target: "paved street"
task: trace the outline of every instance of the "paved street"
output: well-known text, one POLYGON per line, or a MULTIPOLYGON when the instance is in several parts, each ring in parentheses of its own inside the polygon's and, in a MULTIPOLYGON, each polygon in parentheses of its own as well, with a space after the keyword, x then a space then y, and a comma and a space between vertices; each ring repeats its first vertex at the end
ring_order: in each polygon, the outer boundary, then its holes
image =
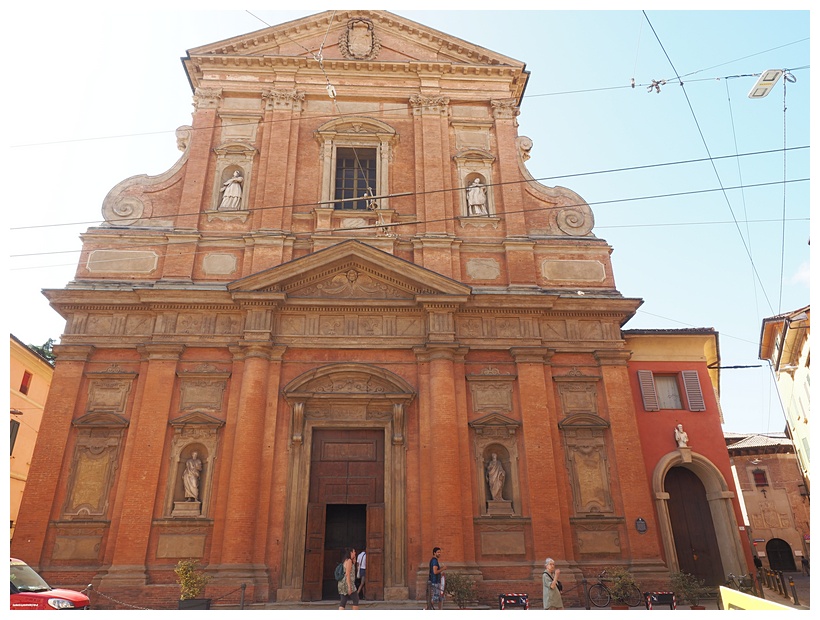
MULTIPOLYGON (((800 610, 808 610, 810 605, 810 578, 799 573, 790 573, 786 575, 787 585, 789 577, 793 579, 798 601, 795 605, 791 592, 788 599, 775 590, 765 588, 765 599, 800 610)), ((245 609, 262 610, 335 610, 339 607, 337 601, 306 602, 270 603, 250 606, 245 609)), ((359 607, 364 610, 385 610, 422 611, 425 605, 423 601, 408 600, 398 601, 372 601, 362 600, 359 607)), ((707 609, 718 609, 717 600, 712 598, 702 602, 707 609)), ((488 606, 470 607, 474 610, 488 610, 497 608, 488 606)), ((534 602, 530 609, 540 609, 540 601, 534 602)), ((569 610, 585 610, 582 606, 568 607, 569 610)), ((444 610, 455 609, 454 604, 448 603, 444 610)), ((225 607, 217 606, 213 609, 237 609, 237 607, 225 607)), ((643 605, 629 610, 646 610, 643 605)), ((688 609, 688 606, 682 605, 679 609, 688 609)), ((597 607, 590 610, 598 610, 597 607)))

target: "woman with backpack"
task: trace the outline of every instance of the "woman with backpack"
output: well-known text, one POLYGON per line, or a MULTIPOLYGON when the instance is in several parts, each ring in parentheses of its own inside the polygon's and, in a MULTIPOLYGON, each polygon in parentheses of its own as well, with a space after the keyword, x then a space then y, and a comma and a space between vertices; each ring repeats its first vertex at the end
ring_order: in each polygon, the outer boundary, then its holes
POLYGON ((343 577, 339 578, 340 571, 338 565, 336 574, 333 576, 337 578, 338 584, 338 592, 341 597, 339 609, 344 610, 348 601, 352 603, 352 610, 359 610, 359 598, 354 581, 356 553, 355 549, 350 548, 346 548, 344 552, 342 565, 344 573, 343 577))

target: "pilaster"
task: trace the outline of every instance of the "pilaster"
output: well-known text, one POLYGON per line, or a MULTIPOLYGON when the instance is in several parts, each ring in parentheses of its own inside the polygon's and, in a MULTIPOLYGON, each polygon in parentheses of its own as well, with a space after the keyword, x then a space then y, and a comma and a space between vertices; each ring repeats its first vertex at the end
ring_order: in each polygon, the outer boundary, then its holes
MULTIPOLYGON (((90 346, 55 345, 53 349, 56 359, 49 395, 44 407, 41 428, 48 429, 49 433, 40 433, 34 448, 26 486, 19 512, 11 551, 15 557, 40 559, 60 482, 61 464, 64 460, 70 434, 75 405, 79 400, 86 364, 95 348, 90 346)), ((31 565, 36 569, 40 567, 35 563, 31 565)))
POLYGON ((108 572, 102 579, 101 587, 124 587, 148 583, 145 564, 152 521, 155 509, 156 491, 160 483, 160 473, 171 404, 176 383, 177 366, 185 345, 167 344, 146 344, 137 349, 148 362, 144 380, 140 382, 140 408, 132 410, 128 442, 132 444, 129 460, 122 473, 120 486, 123 496, 120 513, 114 517, 122 524, 117 530, 113 546, 115 550, 108 572))

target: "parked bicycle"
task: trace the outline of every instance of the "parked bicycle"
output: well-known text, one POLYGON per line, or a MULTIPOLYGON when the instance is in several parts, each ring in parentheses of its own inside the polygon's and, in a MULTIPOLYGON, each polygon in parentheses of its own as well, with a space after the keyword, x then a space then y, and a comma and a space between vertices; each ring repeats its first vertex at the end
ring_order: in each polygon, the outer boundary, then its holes
MULTIPOLYGON (((597 576, 598 582, 589 587, 588 594, 590 602, 596 607, 608 607, 614 597, 612 591, 607 587, 606 583, 611 583, 613 579, 605 579, 606 570, 604 570, 597 576)), ((626 587, 626 596, 622 598, 624 603, 631 607, 636 607, 644 602, 644 596, 638 587, 634 585, 630 585, 626 587)))
POLYGON ((750 575, 746 574, 739 576, 734 575, 733 573, 729 573, 725 585, 727 587, 748 594, 755 594, 754 587, 754 583, 752 578, 750 575))

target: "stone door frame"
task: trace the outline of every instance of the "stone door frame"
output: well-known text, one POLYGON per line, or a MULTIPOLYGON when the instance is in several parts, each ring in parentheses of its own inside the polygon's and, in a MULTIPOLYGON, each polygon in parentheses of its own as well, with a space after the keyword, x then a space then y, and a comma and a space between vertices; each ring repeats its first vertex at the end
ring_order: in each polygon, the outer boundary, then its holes
POLYGON ((283 538, 284 542, 277 601, 298 601, 302 600, 313 429, 382 429, 385 434, 384 482, 385 532, 395 533, 384 540, 384 600, 405 600, 410 596, 406 574, 407 558, 406 529, 406 425, 407 409, 417 393, 410 384, 393 373, 377 367, 361 364, 330 364, 305 373, 290 382, 282 392, 291 409, 289 444, 288 479, 283 538))

